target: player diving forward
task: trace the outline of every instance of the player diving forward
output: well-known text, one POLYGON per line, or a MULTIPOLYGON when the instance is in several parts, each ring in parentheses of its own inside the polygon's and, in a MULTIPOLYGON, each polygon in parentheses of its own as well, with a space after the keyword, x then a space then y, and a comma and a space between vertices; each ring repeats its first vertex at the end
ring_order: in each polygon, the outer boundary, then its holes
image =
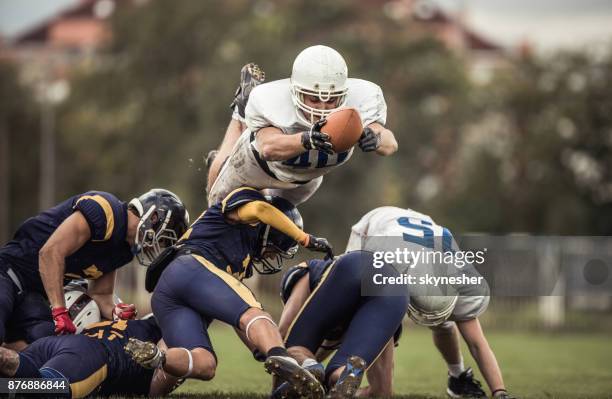
POLYGON ((280 196, 297 205, 307 200, 321 185, 324 174, 348 161, 353 152, 352 148, 346 152, 334 153, 328 136, 320 132, 323 122, 316 122, 343 106, 354 107, 358 110, 365 128, 358 145, 365 152, 375 151, 378 155, 389 155, 397 151, 397 143, 392 132, 385 128, 387 107, 380 87, 366 80, 347 78, 347 66, 342 56, 332 48, 319 45, 306 48, 295 58, 291 78, 256 85, 263 80, 261 72, 249 65, 243 70, 241 88, 237 94, 235 111, 222 145, 210 168, 208 181, 209 205, 220 201, 235 188, 246 185, 259 189, 270 189, 269 194, 280 196))
POLYGON ((82 334, 44 337, 34 342, 23 351, 18 353, 9 349, 0 347, 0 376, 14 378, 64 378, 68 380, 69 393, 65 397, 80 398, 90 395, 103 396, 115 395, 134 396, 163 396, 169 394, 177 383, 177 379, 165 373, 160 369, 154 370, 144 368, 136 363, 129 354, 124 351, 124 347, 131 337, 146 341, 157 342, 161 340, 161 332, 154 317, 141 320, 125 320, 100 322, 89 325, 82 334))
MULTIPOLYGON (((408 314, 414 321, 431 329, 434 342, 448 366, 448 381, 447 394, 454 398, 487 398, 486 393, 482 390, 480 382, 475 379, 470 367, 465 368, 459 345, 459 330, 491 391, 491 396, 497 398, 509 398, 503 381, 502 374, 494 354, 482 330, 478 318, 487 308, 489 301, 488 285, 484 284, 458 287, 458 294, 450 295, 422 296, 411 294, 408 314)), ((413 251, 432 250, 440 243, 448 249, 459 250, 449 231, 443 227, 439 226, 428 216, 409 209, 387 206, 377 208, 364 215, 357 224, 353 225, 346 251, 363 249, 374 251, 387 249, 388 245, 397 248, 398 241, 413 251)), ((372 378, 368 377, 373 387, 387 383, 379 379, 382 374, 377 370, 392 370, 393 358, 392 354, 383 358, 373 368, 374 374, 372 378)), ((462 274, 469 275, 477 272, 472 266, 463 268, 462 274)), ((368 393, 369 388, 363 392, 368 393)))
MULTIPOLYGON (((373 261, 372 252, 354 251, 331 260, 312 260, 289 269, 283 277, 281 288, 281 296, 285 304, 279 327, 284 336, 289 353, 305 367, 320 378, 330 391, 328 398, 351 398, 356 394, 366 370, 379 357, 393 348, 393 339, 407 310, 408 292, 402 288, 377 291, 368 296, 362 294, 362 282, 371 278, 373 261), (325 369, 318 361, 322 361, 321 354, 317 354, 322 346, 329 350, 337 350, 325 369), (331 348, 323 344, 335 341, 335 345, 331 348)), ((271 393, 274 399, 301 397, 286 383, 282 383, 271 393)), ((387 277, 398 276, 397 271, 389 264, 375 271, 387 277)), ((390 396, 392 392, 372 389, 371 394, 378 396, 390 396)), ((274 373, 274 359, 265 364, 274 373)))
POLYGON ((166 246, 170 245, 185 232, 188 222, 188 216, 184 206, 176 195, 166 190, 154 189, 127 203, 121 201, 111 194, 100 191, 92 191, 72 197, 54 207, 26 220, 19 228, 11 241, 0 248, 0 343, 4 342, 7 325, 14 331, 19 331, 11 339, 32 342, 38 338, 49 335, 74 333, 76 329, 67 312, 63 288, 67 280, 84 278, 90 280, 89 295, 97 302, 104 318, 109 319, 116 317, 124 319, 135 318, 136 312, 134 305, 114 304, 113 297, 116 270, 131 261, 136 253, 140 263, 147 264, 166 246))
POLYGON ((208 380, 213 379, 217 365, 217 359, 207 332, 209 324, 216 319, 235 327, 248 344, 280 365, 278 371, 297 390, 310 397, 321 397, 323 392, 319 382, 288 355, 277 327, 269 314, 265 312, 251 291, 240 281, 251 276, 255 267, 261 274, 279 272, 283 258, 291 258, 296 251, 298 243, 311 250, 330 253, 331 248, 325 239, 304 233, 300 214, 292 204, 279 197, 266 198, 256 189, 243 187, 235 190, 222 201, 206 210, 194 223, 177 244, 177 253, 169 255, 165 254, 148 270, 149 277, 157 270, 165 268, 155 286, 151 304, 162 331, 164 340, 170 349, 164 352, 149 344, 134 340, 127 346, 139 363, 149 367, 162 367, 168 373, 176 377, 208 380))

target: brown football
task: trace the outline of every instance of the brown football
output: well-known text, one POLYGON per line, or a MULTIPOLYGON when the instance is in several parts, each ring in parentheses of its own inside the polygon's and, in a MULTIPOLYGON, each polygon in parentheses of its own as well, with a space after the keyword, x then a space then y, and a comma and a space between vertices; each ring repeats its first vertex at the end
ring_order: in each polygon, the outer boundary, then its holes
POLYGON ((347 151, 357 143, 363 131, 362 121, 358 112, 355 108, 342 108, 331 113, 327 117, 327 122, 321 129, 322 132, 327 134, 330 136, 330 140, 333 146, 333 150, 337 153, 347 151))

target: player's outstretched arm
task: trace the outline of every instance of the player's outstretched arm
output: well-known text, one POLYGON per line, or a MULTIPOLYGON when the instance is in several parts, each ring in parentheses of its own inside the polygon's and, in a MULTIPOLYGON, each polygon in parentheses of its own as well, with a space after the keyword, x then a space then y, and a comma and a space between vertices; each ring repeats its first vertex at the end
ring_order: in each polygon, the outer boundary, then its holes
POLYGON ((492 393, 502 392, 505 393, 505 388, 501 372, 495 356, 484 334, 478 319, 478 318, 466 321, 456 322, 457 326, 467 345, 473 357, 477 363, 481 373, 485 379, 492 393))
POLYGON ((306 150, 302 144, 301 135, 297 134, 284 134, 280 129, 273 127, 261 128, 257 133, 256 140, 260 155, 265 161, 278 161, 290 159, 305 152, 306 150))
POLYGON ((113 299, 114 286, 115 286, 116 271, 105 274, 98 279, 89 281, 88 293, 100 308, 102 317, 109 320, 113 320, 113 310, 115 306, 113 299))
POLYGON ((299 244, 310 250, 327 253, 329 256, 333 256, 331 246, 325 238, 320 238, 306 233, 296 225, 282 212, 266 201, 252 201, 227 214, 228 218, 241 223, 251 223, 260 222, 268 225, 296 240, 299 244))
POLYGON ((56 334, 70 333, 74 333, 76 329, 69 317, 65 305, 63 283, 65 268, 65 258, 74 253, 86 243, 91 238, 91 232, 87 221, 80 211, 76 211, 71 215, 65 219, 49 238, 39 252, 39 271, 43 285, 52 308, 52 312, 56 327, 56 334))
POLYGON ((246 127, 243 123, 236 119, 232 119, 228 126, 223 140, 219 148, 216 156, 209 168, 207 183, 207 191, 209 192, 217 178, 224 161, 229 157, 234 145, 246 127))
POLYGON ((379 155, 386 156, 391 155, 398 150, 398 144, 396 139, 392 131, 386 128, 379 123, 375 122, 368 125, 364 131, 368 128, 376 135, 379 137, 377 138, 375 137, 372 144, 376 145, 372 148, 371 146, 365 147, 362 145, 363 137, 360 141, 360 146, 362 150, 367 151, 363 148, 371 148, 379 155))

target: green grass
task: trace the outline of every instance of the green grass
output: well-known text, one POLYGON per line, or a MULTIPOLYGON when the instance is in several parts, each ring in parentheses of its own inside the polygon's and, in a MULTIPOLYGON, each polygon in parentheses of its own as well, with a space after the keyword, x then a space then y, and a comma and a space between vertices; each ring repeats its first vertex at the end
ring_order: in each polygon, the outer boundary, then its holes
MULTIPOLYGON (((507 333, 496 331, 486 334, 501 366, 506 384, 511 393, 523 398, 612 398, 612 338, 602 335, 507 333)), ((216 377, 213 381, 205 382, 189 380, 174 394, 195 398, 254 398, 269 392, 270 378, 265 372, 261 363, 256 363, 231 329, 219 326, 211 330, 211 335, 219 361, 216 377)), ((445 365, 433 345, 429 331, 423 328, 410 326, 405 331, 396 354, 394 381, 394 389, 398 397, 423 398, 430 397, 445 398, 446 370, 445 365)), ((465 346, 463 352, 466 364, 477 369, 465 346)))

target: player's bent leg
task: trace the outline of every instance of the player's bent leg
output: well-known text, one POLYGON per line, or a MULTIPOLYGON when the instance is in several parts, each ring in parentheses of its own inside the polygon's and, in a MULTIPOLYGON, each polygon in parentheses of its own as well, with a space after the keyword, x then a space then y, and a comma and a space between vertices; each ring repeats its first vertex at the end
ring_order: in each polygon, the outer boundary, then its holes
POLYGON ((464 371, 463 366, 463 359, 460 351, 459 338, 459 334, 454 322, 448 321, 436 326, 430 327, 434 344, 446 362, 449 367, 449 371, 454 371, 450 368, 459 367, 455 376, 464 371))
POLYGON ((41 375, 47 377, 60 374, 69 381, 72 398, 86 397, 96 390, 106 379, 110 372, 111 362, 107 350, 97 339, 93 339, 85 335, 72 335, 70 336, 52 337, 44 338, 35 342, 26 351, 36 347, 38 342, 46 342, 46 352, 49 358, 40 369, 41 375))
POLYGON ((213 185, 216 180, 223 165, 232 152, 233 147, 244 130, 245 126, 243 123, 235 119, 231 119, 230 123, 228 124, 224 138, 209 167, 208 174, 207 185, 206 189, 209 193, 213 185))
MULTIPOLYGON (((273 187, 280 182, 267 175, 261 168, 255 159, 252 152, 250 144, 250 132, 247 130, 241 134, 231 150, 231 153, 221 167, 217 177, 211 185, 208 195, 208 204, 213 205, 220 202, 231 192, 237 188, 247 186, 259 189, 267 187, 273 187)), ((288 187, 293 186, 289 183, 288 187)))
POLYGON ((275 347, 282 347, 283 343, 280 333, 276 324, 268 313, 259 308, 253 307, 243 313, 239 321, 239 327, 241 331, 244 331, 247 338, 260 352, 267 353, 271 349, 275 347))
POLYGON ((471 368, 465 368, 459 345, 459 333, 455 322, 447 321, 439 325, 430 327, 434 343, 447 364, 448 370, 447 395, 452 398, 475 397, 484 397, 485 393, 482 389, 481 382, 476 379, 473 374, 471 368))
POLYGON ((16 288, 13 282, 7 274, 1 269, 2 265, 0 265, 0 345, 4 342, 6 335, 7 323, 11 317, 16 303, 17 295, 16 288))
POLYGON ((366 361, 358 356, 352 356, 348 358, 346 365, 335 370, 329 377, 329 384, 331 387, 328 398, 333 399, 338 399, 353 398, 357 393, 366 371, 366 361))
POLYGON ((203 348, 196 348, 189 350, 182 348, 170 348, 166 353, 166 362, 162 369, 170 374, 179 378, 194 378, 205 381, 212 380, 215 375, 217 364, 215 356, 209 351, 203 348))
POLYGON ((54 330, 55 328, 47 300, 40 294, 36 292, 27 292, 21 296, 15 308, 11 321, 11 334, 15 340, 23 339, 29 344, 41 338, 49 336, 54 336, 54 330))

